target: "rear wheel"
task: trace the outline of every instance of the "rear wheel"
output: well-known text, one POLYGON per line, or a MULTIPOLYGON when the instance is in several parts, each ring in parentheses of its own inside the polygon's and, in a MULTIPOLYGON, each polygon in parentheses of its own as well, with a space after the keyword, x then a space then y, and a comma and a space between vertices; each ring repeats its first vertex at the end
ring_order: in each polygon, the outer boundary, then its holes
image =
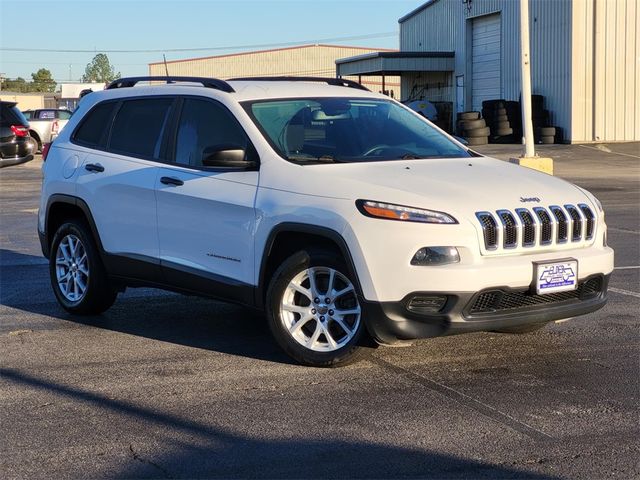
POLYGON ((325 251, 300 251, 285 260, 275 273, 271 282, 267 295, 267 315, 270 328, 278 344, 293 358, 302 364, 319 367, 327 367, 347 364, 357 359, 363 351, 362 344, 367 335, 362 320, 362 312, 353 278, 351 278, 344 264, 335 255, 325 251))
POLYGON ((115 301, 117 293, 110 284, 96 246, 88 229, 82 220, 73 219, 60 226, 54 236, 49 260, 50 266, 50 276, 53 289, 58 301, 64 309, 75 314, 98 314, 108 309, 115 301))

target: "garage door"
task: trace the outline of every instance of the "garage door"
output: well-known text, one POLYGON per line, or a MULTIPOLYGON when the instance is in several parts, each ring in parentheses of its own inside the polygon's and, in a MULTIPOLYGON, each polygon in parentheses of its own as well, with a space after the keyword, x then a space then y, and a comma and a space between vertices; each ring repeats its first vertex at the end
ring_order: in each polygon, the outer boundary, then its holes
POLYGON ((480 111, 482 107, 482 101, 501 98, 501 44, 500 13, 480 17, 473 20, 472 37, 472 110, 480 111))

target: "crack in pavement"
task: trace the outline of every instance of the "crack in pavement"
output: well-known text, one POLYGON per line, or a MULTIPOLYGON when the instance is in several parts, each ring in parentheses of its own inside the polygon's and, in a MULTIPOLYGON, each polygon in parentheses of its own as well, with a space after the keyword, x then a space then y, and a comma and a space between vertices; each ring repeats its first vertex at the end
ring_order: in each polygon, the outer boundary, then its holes
POLYGON ((143 458, 135 451, 132 444, 130 444, 129 449, 134 460, 150 465, 162 472, 165 477, 171 479, 173 478, 167 470, 154 462, 143 458))
POLYGON ((457 390, 411 371, 376 357, 373 357, 368 360, 384 369, 389 370, 404 377, 456 402, 461 405, 471 409, 495 421, 535 440, 539 442, 547 442, 556 439, 546 433, 518 420, 507 414, 495 408, 457 390))

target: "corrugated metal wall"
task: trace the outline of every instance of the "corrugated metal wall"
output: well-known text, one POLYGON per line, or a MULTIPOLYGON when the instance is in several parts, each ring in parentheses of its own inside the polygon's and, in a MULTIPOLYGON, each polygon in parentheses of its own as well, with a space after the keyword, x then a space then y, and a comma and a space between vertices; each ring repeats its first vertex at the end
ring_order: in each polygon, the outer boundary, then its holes
MULTIPOLYGON (((213 77, 225 79, 234 77, 253 76, 280 76, 285 75, 335 77, 336 68, 335 63, 336 59, 354 56, 377 51, 376 49, 326 45, 309 45, 304 46, 217 56, 173 61, 167 62, 169 73, 173 75, 183 75, 213 77)), ((380 91, 382 87, 381 77, 362 77, 362 83, 373 91, 380 91)), ((399 98, 400 90, 399 77, 385 77, 385 85, 387 90, 394 90, 394 96, 399 98)), ((149 75, 165 75, 164 62, 149 64, 149 75)), ((356 80, 357 78, 347 77, 356 80)))
POLYGON ((572 13, 574 28, 572 34, 574 53, 572 59, 573 81, 572 114, 574 129, 574 141, 640 141, 640 6, 637 0, 582 0, 573 5, 572 13))
MULTIPOLYGON (((419 51, 454 50, 456 54, 456 75, 464 75, 465 89, 465 109, 471 109, 471 20, 480 16, 500 12, 501 16, 502 57, 501 62, 501 97, 508 100, 519 100, 520 95, 519 36, 519 2, 515 0, 473 0, 470 4, 463 4, 461 0, 438 0, 400 25, 400 50, 419 51)), ((563 128, 566 135, 571 123, 570 91, 571 87, 571 2, 563 0, 532 0, 530 5, 532 74, 533 92, 545 96, 545 107, 550 110, 551 122, 563 128)))

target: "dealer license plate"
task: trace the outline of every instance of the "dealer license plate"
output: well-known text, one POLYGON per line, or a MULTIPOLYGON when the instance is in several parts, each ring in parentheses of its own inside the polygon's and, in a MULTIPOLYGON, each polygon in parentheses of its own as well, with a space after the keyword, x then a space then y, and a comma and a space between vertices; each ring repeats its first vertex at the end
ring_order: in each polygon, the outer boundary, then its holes
POLYGON ((536 263, 534 266, 536 270, 536 294, 543 294, 574 290, 577 288, 578 268, 578 264, 577 260, 565 260, 561 261, 545 263, 536 263))

